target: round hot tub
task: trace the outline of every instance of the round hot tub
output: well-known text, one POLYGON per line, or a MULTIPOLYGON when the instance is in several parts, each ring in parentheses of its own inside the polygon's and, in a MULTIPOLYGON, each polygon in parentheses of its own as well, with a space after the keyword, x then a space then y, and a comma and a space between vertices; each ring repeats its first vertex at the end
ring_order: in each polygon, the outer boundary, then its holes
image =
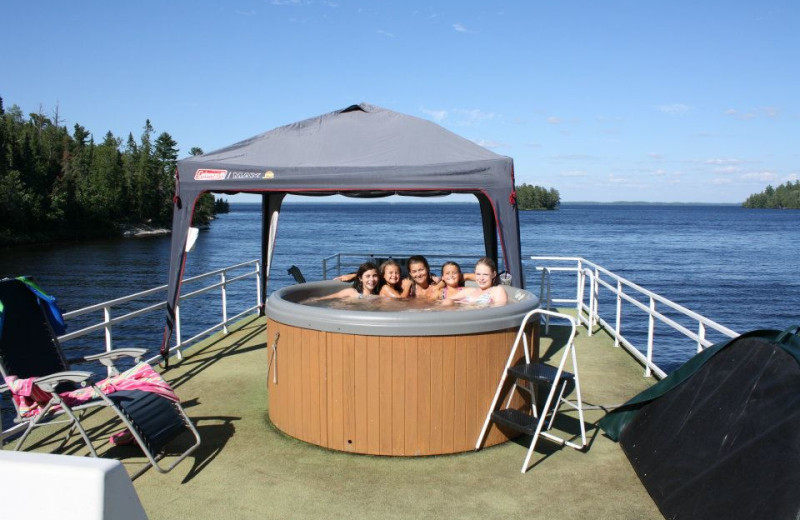
MULTIPOLYGON (((378 455, 414 456, 454 453, 473 450, 523 316, 540 305, 537 297, 526 291, 508 286, 509 304, 496 307, 455 309, 436 306, 422 310, 412 305, 406 310, 357 310, 317 307, 300 303, 311 298, 330 294, 348 285, 339 282, 327 281, 295 285, 272 292, 267 303, 267 347, 271 365, 268 376, 270 418, 278 429, 298 439, 335 450, 378 455)), ((492 426, 484 446, 491 446, 505 441, 518 434, 492 426)), ((530 345, 538 345, 538 327, 532 327, 530 345)), ((522 408, 527 404, 517 397, 512 406, 522 408)), ((393 301, 393 308, 413 302, 393 301)))

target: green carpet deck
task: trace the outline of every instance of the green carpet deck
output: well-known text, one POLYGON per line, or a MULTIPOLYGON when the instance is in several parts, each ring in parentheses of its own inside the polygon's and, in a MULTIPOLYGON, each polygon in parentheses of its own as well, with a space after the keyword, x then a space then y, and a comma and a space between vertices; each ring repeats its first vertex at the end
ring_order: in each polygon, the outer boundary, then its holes
MULTIPOLYGON (((200 432, 204 442, 198 451, 167 475, 150 470, 133 482, 150 520, 177 519, 362 518, 448 518, 645 519, 662 517, 635 474, 621 449, 593 426, 604 414, 602 408, 622 403, 654 382, 644 377, 642 367, 621 349, 615 349, 606 333, 598 332, 589 338, 582 327, 576 341, 584 401, 593 408, 587 412, 589 447, 584 453, 540 439, 528 473, 519 473, 530 438, 524 436, 499 446, 465 454, 417 458, 380 457, 333 452, 289 438, 269 424, 266 382, 267 353, 264 319, 248 318, 236 325, 227 336, 217 335, 188 350, 164 375, 174 387, 200 432)), ((143 460, 132 447, 111 448, 102 440, 97 444, 107 456, 121 459, 130 473, 136 472, 143 460)), ((97 436, 117 431, 107 420, 112 413, 105 411, 94 415, 93 433, 97 436)), ((53 450, 53 436, 45 436, 26 449, 53 450)), ((87 451, 74 441, 65 452, 81 454, 87 451)), ((543 338, 542 352, 547 352, 550 339, 543 338)))

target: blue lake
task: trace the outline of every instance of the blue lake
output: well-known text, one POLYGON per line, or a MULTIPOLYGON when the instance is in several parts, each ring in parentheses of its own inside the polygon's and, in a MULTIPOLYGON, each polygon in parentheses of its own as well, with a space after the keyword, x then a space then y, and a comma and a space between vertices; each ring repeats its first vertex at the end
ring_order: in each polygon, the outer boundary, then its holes
MULTIPOLYGON (((626 205, 565 204, 557 211, 520 213, 523 260, 532 255, 580 256, 597 263, 638 284, 738 332, 761 328, 783 328, 800 322, 800 259, 795 251, 800 240, 800 211, 746 210, 736 206, 626 205)), ((438 199, 407 203, 308 203, 295 201, 285 203, 281 216, 269 291, 293 283, 286 269, 296 264, 309 281, 322 278, 322 258, 340 252, 372 252, 481 256, 484 251, 478 203, 451 203, 438 199)), ((47 290, 58 297, 59 305, 67 311, 164 284, 168 274, 169 236, 57 244, 1 250, 0 273, 5 276, 32 275, 47 290)), ((203 231, 194 250, 188 255, 185 277, 260 257, 261 245, 260 204, 233 204, 231 213, 220 216, 207 231, 203 231)), ((164 318, 160 316, 114 330, 118 346, 135 344, 157 350, 161 340, 164 318)), ((217 304, 203 306, 198 303, 181 307, 185 316, 191 313, 211 323, 220 318, 217 304)), ((240 296, 233 290, 230 314, 253 303, 252 285, 240 296)), ((692 354, 684 349, 660 354, 661 360, 671 369, 692 354)), ((72 350, 95 349, 101 334, 68 343, 72 350)), ((528 286, 537 293, 537 276, 532 262, 525 261, 528 286)), ((643 334, 638 326, 629 333, 643 334)))

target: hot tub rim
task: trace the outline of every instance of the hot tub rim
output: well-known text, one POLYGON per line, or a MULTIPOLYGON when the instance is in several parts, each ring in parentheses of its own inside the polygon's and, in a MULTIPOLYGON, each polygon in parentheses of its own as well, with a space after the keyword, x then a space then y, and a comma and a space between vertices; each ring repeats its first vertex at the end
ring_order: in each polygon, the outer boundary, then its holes
POLYGON ((329 280, 294 285, 278 289, 269 296, 266 309, 267 316, 274 321, 288 325, 312 330, 370 336, 447 336, 489 332, 518 327, 526 314, 539 307, 539 298, 528 291, 512 287, 505 287, 511 303, 503 306, 462 310, 455 312, 376 312, 336 309, 308 306, 289 300, 287 296, 303 294, 299 299, 319 294, 329 294, 350 284, 329 280), (441 316, 448 316, 445 321, 441 316))

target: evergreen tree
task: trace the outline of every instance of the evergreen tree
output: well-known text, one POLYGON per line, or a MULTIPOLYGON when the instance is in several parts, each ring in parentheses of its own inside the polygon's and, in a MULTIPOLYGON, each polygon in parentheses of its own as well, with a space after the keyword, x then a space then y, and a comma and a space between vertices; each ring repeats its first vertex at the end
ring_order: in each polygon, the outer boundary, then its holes
POLYGON ((770 185, 767 186, 763 192, 751 195, 743 204, 743 208, 756 209, 800 209, 800 181, 796 180, 793 182, 789 181, 775 188, 770 185))
POLYGON ((168 133, 164 132, 159 135, 156 141, 155 150, 155 160, 157 167, 156 173, 157 177, 156 193, 159 203, 157 221, 161 224, 168 224, 172 215, 172 200, 175 186, 174 177, 177 166, 177 161, 178 153, 177 144, 168 133))
POLYGON ((560 196, 557 190, 552 187, 549 191, 543 187, 537 186, 532 186, 524 183, 516 188, 517 200, 518 209, 523 210, 536 210, 545 209, 552 210, 557 208, 560 204, 560 196))

